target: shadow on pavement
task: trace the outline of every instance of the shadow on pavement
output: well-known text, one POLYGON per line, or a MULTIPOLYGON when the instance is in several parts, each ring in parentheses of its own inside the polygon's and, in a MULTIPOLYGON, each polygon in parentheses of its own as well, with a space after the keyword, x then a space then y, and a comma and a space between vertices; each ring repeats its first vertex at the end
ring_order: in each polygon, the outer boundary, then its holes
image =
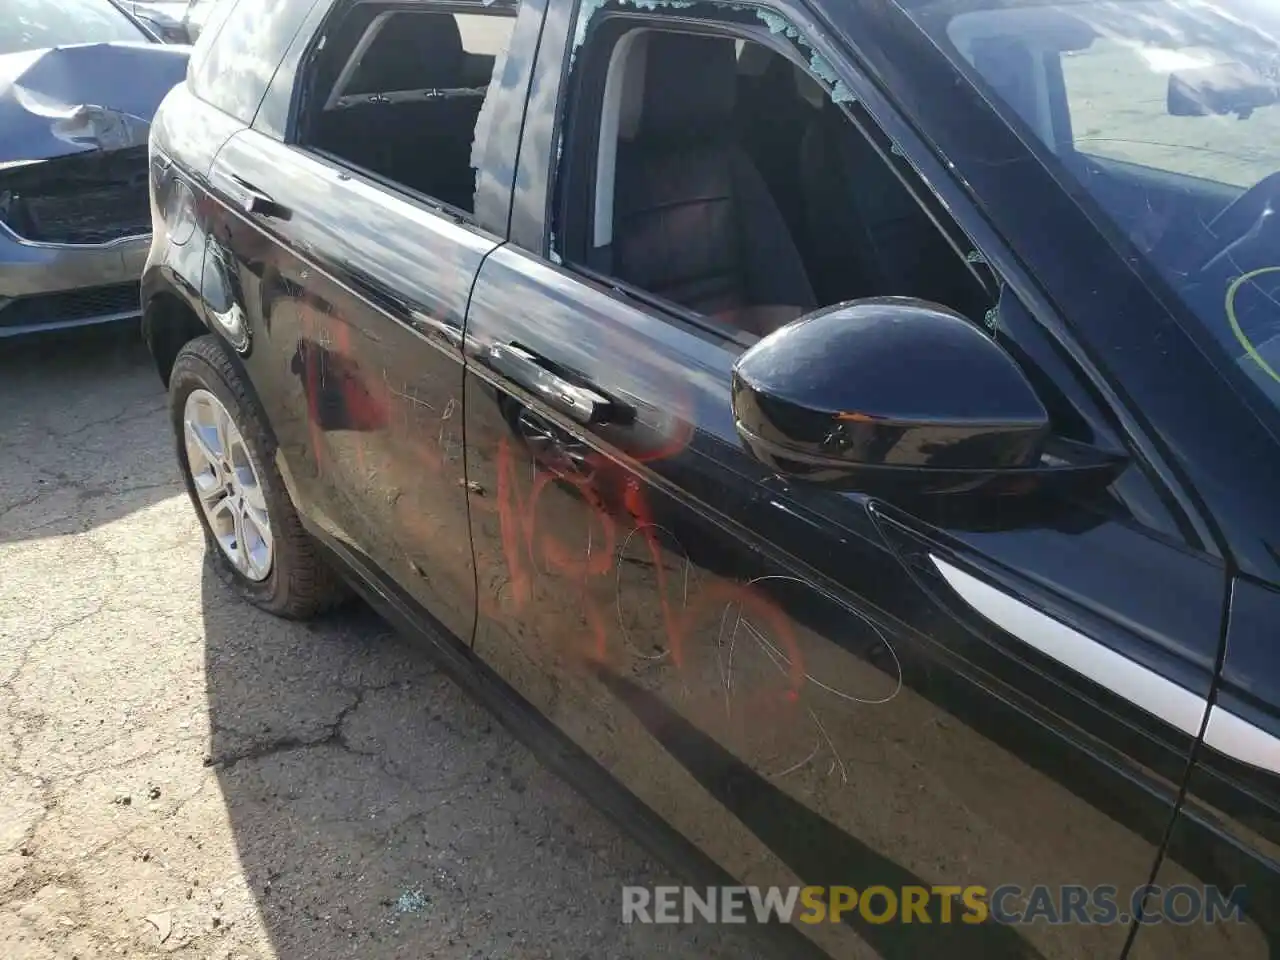
POLYGON ((134 321, 105 327, 0 340, 0 543, 81 533, 137 511, 182 491, 165 410, 166 396, 134 321))
POLYGON ((563 960, 649 957, 748 958, 757 952, 722 929, 627 926, 620 923, 621 885, 671 882, 630 842, 436 669, 427 651, 399 638, 369 610, 359 604, 314 625, 287 623, 262 614, 233 598, 205 563, 203 582, 206 673, 212 740, 210 752, 246 883, 279 960, 310 958, 513 958, 563 960))

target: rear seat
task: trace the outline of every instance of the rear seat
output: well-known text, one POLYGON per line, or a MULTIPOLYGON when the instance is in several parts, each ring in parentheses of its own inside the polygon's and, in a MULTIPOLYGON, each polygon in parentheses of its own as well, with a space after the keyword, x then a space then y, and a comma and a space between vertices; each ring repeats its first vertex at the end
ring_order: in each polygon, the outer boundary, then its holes
POLYGON ((358 166, 463 209, 472 209, 475 181, 470 155, 472 135, 486 91, 485 86, 467 86, 479 72, 468 59, 454 16, 450 14, 401 12, 384 23, 343 91, 344 99, 368 95, 369 101, 326 109, 318 119, 316 146, 333 149, 358 166), (403 102, 381 102, 374 98, 411 91, 425 92, 424 97, 403 102))

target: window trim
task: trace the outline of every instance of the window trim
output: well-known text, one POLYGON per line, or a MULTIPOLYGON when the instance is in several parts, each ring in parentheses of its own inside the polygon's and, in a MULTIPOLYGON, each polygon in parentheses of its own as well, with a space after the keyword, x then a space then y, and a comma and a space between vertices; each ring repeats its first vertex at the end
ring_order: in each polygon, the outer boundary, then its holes
POLYGON ((613 219, 609 212, 613 210, 616 193, 616 166, 624 95, 628 92, 627 77, 631 56, 644 56, 644 51, 635 49, 645 45, 652 31, 642 26, 625 33, 614 45, 606 72, 600 121, 597 134, 592 240, 593 247, 607 246, 613 242, 613 219))
POLYGON ((659 315, 663 321, 723 347, 731 353, 739 354, 758 342, 761 338, 717 320, 714 316, 704 315, 622 280, 595 270, 586 265, 552 264, 552 266, 567 272, 576 279, 590 282, 606 293, 620 294, 633 306, 659 315))
POLYGON ((335 78, 333 87, 326 96, 321 112, 331 108, 332 94, 348 83, 358 61, 357 53, 368 51, 365 42, 377 23, 401 12, 422 12, 426 10, 443 13, 503 16, 518 22, 522 0, 315 0, 327 7, 308 40, 298 60, 286 142, 298 146, 314 107, 315 70, 318 59, 323 55, 334 30, 350 12, 361 6, 379 6, 384 8, 372 21, 335 78))
POLYGON ((311 158, 322 161, 332 167, 340 179, 357 177, 373 186, 395 195, 397 199, 412 201, 424 206, 434 213, 441 215, 460 225, 478 226, 472 213, 357 164, 321 148, 293 142, 285 146, 311 158))

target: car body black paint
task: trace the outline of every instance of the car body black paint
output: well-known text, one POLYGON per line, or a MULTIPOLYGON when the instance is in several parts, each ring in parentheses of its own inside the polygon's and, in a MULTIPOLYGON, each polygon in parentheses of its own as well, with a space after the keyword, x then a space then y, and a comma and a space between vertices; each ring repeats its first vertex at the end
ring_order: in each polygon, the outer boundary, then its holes
POLYGON ((734 366, 733 409, 739 434, 759 459, 767 460, 779 473, 816 481, 820 475, 859 491, 871 474, 881 473, 886 497, 905 493, 913 475, 966 491, 982 477, 1013 469, 1020 480, 1025 468, 1037 464, 1051 427, 1048 413, 1021 369, 997 342, 961 314, 903 297, 869 298, 817 311, 790 327, 785 338, 770 337, 748 350, 734 366), (956 367, 968 370, 973 377, 959 386, 951 374, 956 367), (842 358, 841 366, 829 362, 831 356, 842 358))
MULTIPOLYGON (((514 340, 640 408, 639 424, 675 410, 669 430, 693 429, 689 442, 675 455, 653 459, 644 451, 662 447, 662 438, 644 438, 629 470, 627 431, 600 429, 597 439, 620 453, 603 485, 623 488, 612 541, 591 514, 577 518, 575 548, 589 535, 602 547, 630 537, 626 551, 635 553, 647 523, 659 526, 672 537, 662 557, 678 582, 684 554, 698 553, 690 565, 708 584, 705 595, 731 605, 741 584, 762 578, 823 584, 821 594, 794 596, 782 606, 794 617, 812 607, 825 609, 803 628, 841 674, 826 686, 850 685, 860 662, 901 663, 907 684, 938 717, 955 717, 1011 754, 1001 768, 1030 772, 1014 756, 1048 769, 1079 793, 1040 815, 1060 823, 1104 809, 1130 829, 1106 845, 1113 854, 1130 844, 1132 867, 1119 883, 1142 883, 1171 813, 1171 790, 1145 778, 1123 754, 1100 754, 1083 731, 1063 735, 1046 712, 1037 723, 1016 711, 1004 717, 994 707, 1011 697, 1038 714, 1023 690, 1038 687, 1041 700, 1096 727, 1104 714, 1064 689, 1048 663, 1028 669, 957 631, 952 619, 921 597, 912 576, 897 563, 863 504, 831 503, 830 495, 780 486, 746 459, 737 445, 727 401, 729 356, 702 340, 582 282, 571 285, 559 271, 504 249, 491 256, 483 267, 469 315, 468 346, 476 352, 477 389, 468 389, 468 474, 488 488, 501 483, 501 451, 518 396, 494 403, 482 359, 489 343, 514 340), (627 516, 625 490, 631 482, 645 486, 652 517, 627 516), (919 637, 888 654, 880 648, 878 630, 888 637, 919 637), (889 610, 869 623, 864 597, 889 610), (592 330, 590 340, 572 335, 579 328, 592 330), (901 620, 910 616, 919 624, 919 634, 901 620), (996 670, 1005 682, 992 689, 996 670), (805 498, 815 502, 807 520, 805 498), (731 534, 720 524, 741 524, 731 534), (704 367, 694 373, 691 356, 704 367)), ((602 732, 621 728, 622 721, 568 666, 556 625, 566 590, 532 583, 526 603, 481 619, 475 651, 527 697, 577 734, 582 745, 613 769, 645 740, 634 729, 613 739, 602 732)), ((644 799, 695 836, 714 833, 716 812, 699 807, 704 798, 679 790, 679 774, 664 771, 663 756, 645 755, 635 775, 620 774, 644 799)), ((1201 661, 1212 665, 1224 577, 1210 566, 1192 571, 1191 581, 1203 585, 1187 606, 1202 612, 1185 636, 1206 646, 1201 661)), ((1180 778, 1188 743, 1175 737, 1167 746, 1153 745, 1137 726, 1113 725, 1108 739, 1142 755, 1171 778, 1180 778)), ((572 503, 591 503, 591 494, 568 495, 546 486, 538 507, 548 530, 574 531, 572 503)), ((628 612, 658 602, 642 583, 614 597, 628 612)), ((478 550, 501 535, 473 502, 473 528, 478 550)), ((521 165, 534 164, 551 152, 530 147, 528 135, 544 128, 531 116, 521 165)), ((1046 555, 1074 536, 1070 523, 1047 533, 1046 555)), ((671 655, 660 636, 637 641, 649 659, 671 655)), ((894 706, 868 707, 867 721, 893 723, 894 706)), ((703 650, 715 647, 715 617, 699 637, 703 650)), ((1140 559, 1147 541, 1136 535, 1129 548, 1140 559)), ((606 594, 587 618, 614 607, 606 594)), ((547 171, 533 170, 526 182, 547 182, 547 171)), ((734 837, 742 851, 759 849, 744 837, 734 837)), ((1210 671, 1199 675, 1197 684, 1207 691, 1210 671)), ((699 688, 695 699, 707 700, 712 690, 699 688)), ((1111 941, 1118 953, 1124 933, 1111 941)))
MULTIPOLYGON (((575 3, 522 5, 487 145, 474 226, 286 143, 297 83, 327 4, 318 4, 268 67, 254 129, 175 90, 153 134, 155 211, 165 221, 173 191, 192 190, 195 228, 180 242, 157 231, 144 287, 147 303, 169 296, 190 304, 246 368, 278 438, 281 471, 304 518, 380 605, 435 637, 449 658, 550 720, 598 794, 620 785, 728 873, 753 883, 1112 883, 1124 889, 1159 880, 1250 885, 1252 927, 1198 931, 1181 956, 1220 956, 1223 935, 1266 950, 1276 885, 1275 778, 1230 761, 984 620, 958 598, 932 557, 972 572, 1160 675, 1274 729, 1278 708, 1270 627, 1280 573, 1268 483, 1279 453, 1267 426, 1196 346, 1151 278, 1138 275, 1054 178, 958 79, 912 24, 889 4, 769 4, 815 44, 939 192, 1004 281, 1001 334, 1014 355, 1037 364, 1078 417, 1080 438, 1130 452, 1134 465, 1105 496, 980 516, 932 517, 774 476, 739 445, 728 400, 733 350, 635 300, 548 261, 557 141, 575 3), (493 351, 514 343, 571 382, 606 393, 630 418, 583 427, 495 369, 493 351), (1243 568, 1220 672, 1228 560, 1243 568), (247 185, 273 200, 275 215, 246 214, 247 185)), ((814 932, 832 955, 1071 955, 1120 957, 1130 936, 1125 926, 975 932, 862 926, 814 932)), ((1138 929, 1130 955, 1177 955, 1178 929, 1138 929)))

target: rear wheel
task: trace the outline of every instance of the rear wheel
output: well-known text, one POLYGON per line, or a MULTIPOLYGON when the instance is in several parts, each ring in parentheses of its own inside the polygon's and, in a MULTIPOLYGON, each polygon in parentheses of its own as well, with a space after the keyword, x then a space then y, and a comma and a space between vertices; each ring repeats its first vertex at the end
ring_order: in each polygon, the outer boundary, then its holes
POLYGON ((179 461, 189 495, 200 518, 208 546, 209 562, 224 582, 249 602, 279 616, 302 620, 334 606, 349 595, 344 583, 326 564, 310 536, 303 529, 274 463, 274 441, 241 373, 214 336, 203 336, 187 343, 178 353, 170 379, 170 411, 179 461))

